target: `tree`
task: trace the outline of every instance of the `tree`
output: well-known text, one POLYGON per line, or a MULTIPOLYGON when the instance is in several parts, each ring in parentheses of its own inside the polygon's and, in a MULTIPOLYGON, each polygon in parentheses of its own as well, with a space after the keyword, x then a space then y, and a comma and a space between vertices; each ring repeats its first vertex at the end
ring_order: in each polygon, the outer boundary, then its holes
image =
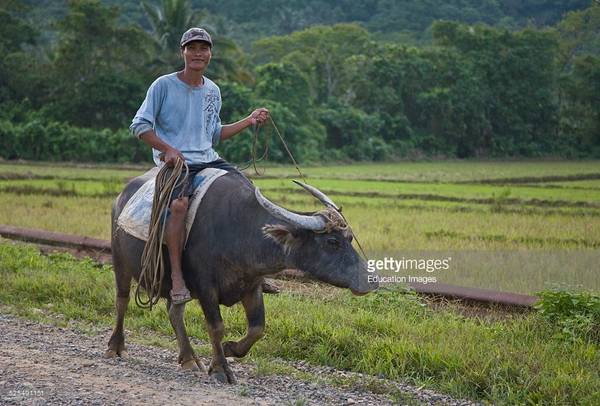
POLYGON ((192 26, 197 17, 188 0, 160 0, 160 6, 152 5, 146 1, 142 1, 141 5, 152 28, 152 37, 159 51, 159 60, 161 64, 172 70, 182 65, 180 51, 180 39, 183 33, 192 26))
POLYGON ((285 63, 268 63, 257 68, 257 75, 255 88, 258 96, 264 98, 280 102, 285 105, 293 111, 300 117, 308 117, 308 110, 312 107, 312 102, 308 80, 296 65, 285 63))
POLYGON ((158 74, 183 68, 180 50, 180 39, 184 32, 194 26, 201 26, 209 32, 213 40, 213 56, 207 72, 212 79, 243 82, 247 83, 251 81, 251 76, 245 66, 245 58, 242 51, 232 39, 219 34, 217 29, 206 21, 207 13, 193 10, 189 0, 161 0, 159 6, 152 5, 145 1, 140 2, 152 29, 151 34, 157 50, 157 59, 152 63, 158 74))
POLYGON ((26 10, 25 5, 19 1, 13 0, 0 2, 0 103, 11 100, 19 101, 28 96, 29 82, 38 82, 32 79, 37 72, 33 63, 32 53, 38 34, 37 30, 16 13, 26 10), (28 45, 28 49, 23 48, 28 45))
POLYGON ((326 103, 334 97, 341 95, 340 83, 343 81, 346 59, 356 54, 367 53, 368 49, 372 45, 369 33, 363 28, 355 24, 339 24, 331 27, 317 26, 285 36, 267 38, 257 41, 253 47, 256 61, 261 63, 285 61, 296 64, 308 79, 311 87, 311 92, 318 103, 326 103))
POLYGON ((585 54, 574 59, 572 72, 568 75, 563 76, 561 83, 562 94, 561 101, 561 134, 567 154, 577 156, 600 157, 600 57, 585 54))
POLYGON ((570 12, 566 16, 556 27, 559 38, 559 66, 563 72, 567 72, 573 67, 573 63, 576 57, 586 54, 600 54, 600 3, 594 3, 592 6, 582 11, 570 12))
POLYGON ((144 70, 149 54, 147 34, 134 27, 120 27, 117 23, 119 15, 117 8, 104 6, 97 0, 70 0, 68 14, 57 23, 58 31, 58 43, 53 61, 52 85, 43 110, 52 118, 82 126, 119 128, 127 125, 143 98, 144 91, 149 80, 149 72, 144 70))
POLYGON ((555 95, 557 41, 554 33, 528 29, 514 33, 483 26, 467 26, 451 22, 439 22, 433 25, 434 40, 437 45, 457 50, 473 66, 472 71, 478 82, 485 97, 484 104, 488 121, 491 125, 492 146, 491 153, 497 155, 515 154, 528 156, 541 153, 552 153, 557 140, 558 106, 555 95))

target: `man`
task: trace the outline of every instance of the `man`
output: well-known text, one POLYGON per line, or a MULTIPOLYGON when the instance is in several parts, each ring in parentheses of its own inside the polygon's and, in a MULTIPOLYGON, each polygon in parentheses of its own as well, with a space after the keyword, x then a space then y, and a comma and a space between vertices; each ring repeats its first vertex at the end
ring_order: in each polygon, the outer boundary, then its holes
MULTIPOLYGON (((233 124, 221 125, 219 114, 221 107, 221 99, 219 87, 203 75, 211 61, 213 41, 207 31, 201 28, 191 28, 183 34, 180 43, 180 50, 185 64, 184 70, 159 77, 149 88, 145 100, 137 112, 130 127, 131 132, 153 148, 154 162, 159 166, 161 159, 167 166, 173 166, 178 159, 185 160, 190 168, 188 184, 192 185, 194 176, 201 170, 207 167, 215 167, 231 171, 236 169, 221 158, 213 148, 220 140, 230 138, 252 125, 261 125, 269 118, 269 111, 264 108, 255 109, 251 115, 233 124)), ((181 260, 185 236, 185 227, 184 222, 189 200, 194 188, 184 186, 173 194, 165 230, 165 240, 169 253, 172 283, 171 298, 173 304, 182 304, 192 299, 182 277, 181 260)))

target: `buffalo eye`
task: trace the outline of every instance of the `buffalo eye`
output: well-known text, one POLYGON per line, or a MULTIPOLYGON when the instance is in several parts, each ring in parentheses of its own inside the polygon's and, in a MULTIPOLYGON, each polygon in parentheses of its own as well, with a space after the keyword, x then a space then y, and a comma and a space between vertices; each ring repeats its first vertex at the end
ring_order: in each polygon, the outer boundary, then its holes
POLYGON ((335 248, 339 248, 341 245, 340 241, 338 239, 331 237, 327 239, 327 243, 330 247, 335 248))

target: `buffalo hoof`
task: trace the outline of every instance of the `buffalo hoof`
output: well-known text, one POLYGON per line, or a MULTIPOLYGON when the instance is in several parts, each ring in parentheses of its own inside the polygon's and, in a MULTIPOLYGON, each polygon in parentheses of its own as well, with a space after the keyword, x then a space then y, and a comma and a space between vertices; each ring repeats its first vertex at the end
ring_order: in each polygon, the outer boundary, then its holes
POLYGON ((216 372, 209 375, 214 380, 219 383, 225 384, 229 382, 228 381, 227 375, 223 372, 216 372))
POLYGON ((222 344, 224 352, 225 357, 233 357, 240 358, 243 356, 241 355, 235 351, 235 347, 237 346, 237 342, 231 341, 227 341, 222 344))
POLYGON ((217 371, 213 370, 209 371, 209 376, 214 380, 219 383, 225 384, 229 383, 230 384, 236 384, 237 382, 235 377, 233 373, 230 369, 229 366, 225 366, 224 371, 217 371))
POLYGON ((194 372, 205 372, 206 370, 205 366, 202 363, 199 359, 195 358, 194 358, 181 363, 181 368, 184 370, 188 370, 194 372))
POLYGON ((127 358, 127 351, 125 350, 118 350, 110 349, 110 348, 105 351, 104 356, 106 358, 114 358, 118 357, 123 358, 127 358))

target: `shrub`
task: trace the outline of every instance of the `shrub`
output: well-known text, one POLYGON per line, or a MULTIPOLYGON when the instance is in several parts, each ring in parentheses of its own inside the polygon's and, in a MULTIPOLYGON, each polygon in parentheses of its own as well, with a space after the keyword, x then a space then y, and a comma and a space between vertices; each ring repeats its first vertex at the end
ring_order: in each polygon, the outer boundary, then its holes
POLYGON ((98 162, 140 162, 149 161, 151 156, 149 147, 142 142, 136 139, 125 129, 115 131, 107 129, 101 130, 77 127, 36 116, 32 116, 30 120, 15 123, 5 119, 0 121, 0 157, 7 159, 19 159, 53 161, 98 162))
POLYGON ((558 327, 559 330, 557 336, 562 339, 573 340, 583 339, 589 341, 600 342, 600 295, 586 292, 575 293, 563 290, 549 290, 538 293, 538 295, 541 299, 536 308, 544 319, 558 327))

